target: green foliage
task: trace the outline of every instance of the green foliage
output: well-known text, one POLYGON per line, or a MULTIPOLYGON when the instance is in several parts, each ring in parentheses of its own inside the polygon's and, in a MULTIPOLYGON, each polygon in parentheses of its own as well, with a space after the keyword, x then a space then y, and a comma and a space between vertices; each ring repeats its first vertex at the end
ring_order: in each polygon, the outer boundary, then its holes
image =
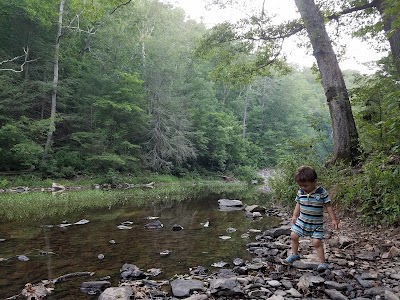
POLYGON ((376 155, 372 160, 368 162, 363 166, 362 173, 356 175, 344 177, 337 188, 338 192, 338 198, 345 204, 348 209, 352 209, 356 208, 358 213, 360 213, 364 221, 370 224, 383 224, 387 225, 400 223, 400 169, 399 165, 392 165, 388 164, 388 159, 383 155, 376 155))
POLYGON ((260 180, 260 178, 257 173, 257 170, 253 168, 250 166, 240 166, 234 170, 234 177, 238 179, 248 183, 249 185, 252 181, 253 180, 260 180))
POLYGON ((38 165, 43 150, 41 146, 30 140, 26 137, 24 132, 23 132, 17 127, 13 125, 8 124, 0 128, 0 159, 1 169, 7 171, 14 170, 21 170, 33 168, 38 165))

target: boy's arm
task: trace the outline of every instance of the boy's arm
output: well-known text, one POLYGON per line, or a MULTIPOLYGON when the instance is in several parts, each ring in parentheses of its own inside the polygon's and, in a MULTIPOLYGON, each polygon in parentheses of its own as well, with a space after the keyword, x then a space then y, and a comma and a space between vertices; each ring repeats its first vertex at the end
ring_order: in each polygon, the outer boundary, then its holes
POLYGON ((300 214, 300 205, 297 201, 295 208, 293 212, 293 215, 291 220, 293 224, 295 223, 300 214))
POLYGON ((331 220, 332 226, 334 229, 338 229, 338 222, 332 206, 330 202, 329 202, 325 204, 326 208, 331 220))

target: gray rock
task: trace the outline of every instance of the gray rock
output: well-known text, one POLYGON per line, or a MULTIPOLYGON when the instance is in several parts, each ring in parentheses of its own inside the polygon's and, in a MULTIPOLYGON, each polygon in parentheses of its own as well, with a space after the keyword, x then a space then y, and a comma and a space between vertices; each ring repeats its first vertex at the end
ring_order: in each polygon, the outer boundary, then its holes
POLYGON ((139 269, 136 265, 130 264, 124 264, 121 269, 120 272, 121 279, 125 280, 134 279, 138 279, 145 278, 146 276, 143 271, 139 269))
POLYGON ((295 268, 304 269, 308 269, 313 270, 318 268, 319 262, 313 261, 315 260, 302 259, 297 261, 296 261, 292 264, 295 268))
POLYGON ((211 294, 219 296, 226 296, 243 295, 244 293, 238 281, 234 278, 215 278, 217 279, 212 279, 210 282, 210 290, 211 294))
POLYGON ((294 288, 290 288, 287 292, 291 295, 296 298, 300 298, 302 296, 300 292, 299 292, 295 289, 294 288))
POLYGON ((349 285, 345 283, 339 283, 332 281, 327 281, 326 280, 325 285, 328 289, 334 289, 339 291, 343 291, 348 290, 349 285))
POLYGON ((217 201, 220 206, 231 207, 242 207, 243 205, 242 201, 238 200, 221 199, 217 201))
POLYGON ((330 298, 330 299, 335 300, 348 300, 349 298, 345 296, 341 293, 338 291, 331 289, 326 289, 325 292, 330 298))
POLYGON ((132 288, 127 286, 122 286, 124 287, 112 287, 108 288, 99 296, 98 300, 130 300, 133 293, 132 288))
POLYGON ((108 281, 90 281, 86 282, 82 282, 80 289, 81 292, 89 294, 95 294, 100 292, 104 290, 109 287, 111 287, 111 283, 108 281))
POLYGON ((193 291, 205 291, 204 285, 202 281, 187 279, 189 280, 183 279, 176 279, 171 282, 171 286, 173 295, 177 297, 189 297, 193 291))
POLYGON ((276 238, 277 237, 284 235, 290 235, 291 230, 290 232, 291 226, 289 225, 285 225, 280 227, 271 229, 264 232, 263 235, 267 236, 271 236, 276 238))

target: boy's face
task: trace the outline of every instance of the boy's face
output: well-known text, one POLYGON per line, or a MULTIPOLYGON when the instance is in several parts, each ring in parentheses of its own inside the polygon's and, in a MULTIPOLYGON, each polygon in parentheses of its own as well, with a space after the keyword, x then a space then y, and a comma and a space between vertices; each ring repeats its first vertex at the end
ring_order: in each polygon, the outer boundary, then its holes
POLYGON ((308 182, 308 181, 306 182, 298 182, 299 187, 306 193, 310 193, 315 190, 316 186, 316 181, 308 182))

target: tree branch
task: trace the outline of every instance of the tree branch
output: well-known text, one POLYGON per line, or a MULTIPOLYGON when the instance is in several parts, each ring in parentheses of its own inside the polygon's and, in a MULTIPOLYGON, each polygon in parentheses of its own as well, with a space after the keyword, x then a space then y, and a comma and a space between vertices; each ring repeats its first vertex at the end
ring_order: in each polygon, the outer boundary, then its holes
POLYGON ((360 6, 356 6, 349 8, 345 9, 332 15, 326 17, 330 20, 336 20, 336 21, 342 16, 354 12, 367 9, 368 8, 376 7, 377 0, 374 0, 369 3, 360 6))
POLYGON ((113 9, 110 13, 110 15, 114 13, 115 11, 121 7, 126 5, 130 3, 132 1, 130 0, 126 1, 128 2, 122 3, 120 4, 113 9))
POLYGON ((21 65, 19 70, 17 70, 9 68, 4 68, 0 69, 0 71, 9 71, 17 73, 20 73, 24 71, 24 68, 25 64, 38 60, 36 59, 32 60, 28 60, 29 50, 29 48, 28 47, 24 48, 23 47, 24 55, 22 55, 15 57, 11 59, 5 60, 0 62, 0 65, 2 65, 9 62, 13 62, 19 59, 24 57, 24 61, 21 65))

